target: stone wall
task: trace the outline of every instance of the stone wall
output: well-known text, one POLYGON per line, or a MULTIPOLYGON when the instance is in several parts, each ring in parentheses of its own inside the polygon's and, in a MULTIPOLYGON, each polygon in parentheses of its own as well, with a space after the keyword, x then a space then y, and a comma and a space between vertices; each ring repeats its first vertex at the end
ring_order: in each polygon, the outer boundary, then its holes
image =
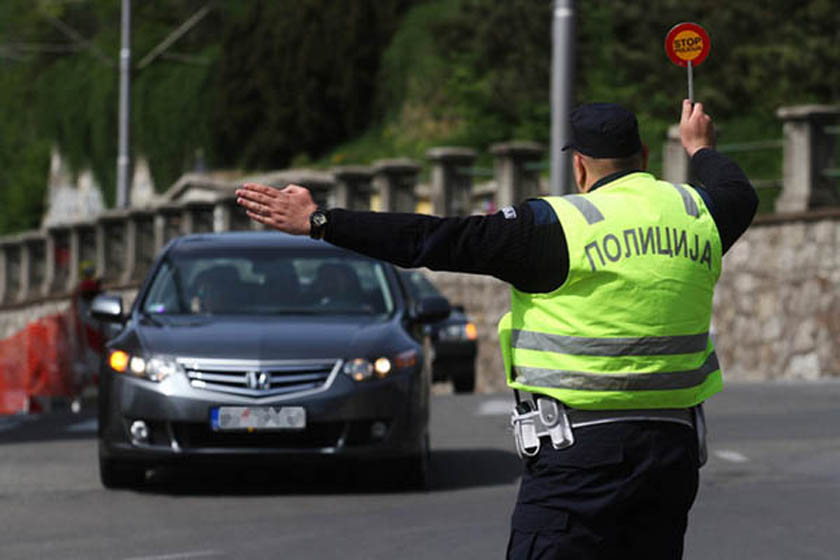
POLYGON ((717 332, 717 348, 728 379, 815 379, 821 377, 840 377, 840 210, 761 217, 724 258, 723 272, 716 291, 714 325, 717 332))
MULTIPOLYGON (((777 215, 759 218, 724 258, 723 273, 716 289, 713 328, 720 360, 726 380, 814 379, 840 376, 840 208, 790 215, 777 215)), ((496 328, 497 321, 509 309, 509 289, 506 284, 492 278, 441 272, 429 272, 429 276, 453 303, 464 305, 468 315, 477 325, 479 334, 479 354, 477 364, 477 391, 495 391, 504 388, 504 375, 496 328)))

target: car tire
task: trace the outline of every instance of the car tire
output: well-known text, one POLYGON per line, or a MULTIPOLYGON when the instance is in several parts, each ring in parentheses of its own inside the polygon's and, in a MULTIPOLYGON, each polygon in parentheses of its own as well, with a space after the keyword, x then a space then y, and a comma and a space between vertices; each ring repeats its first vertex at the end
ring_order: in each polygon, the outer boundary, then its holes
POLYGON ((454 392, 460 394, 473 392, 475 387, 475 370, 471 368, 472 369, 463 370, 456 373, 452 377, 454 392))
POLYGON ((401 458, 392 460, 390 467, 390 478, 391 484, 394 489, 409 491, 419 491, 424 492, 429 490, 431 485, 431 456, 427 435, 423 450, 416 454, 401 458))
POLYGON ((100 457, 99 464, 100 480, 104 487, 108 489, 131 488, 139 486, 145 481, 146 469, 145 465, 133 463, 128 463, 100 457))

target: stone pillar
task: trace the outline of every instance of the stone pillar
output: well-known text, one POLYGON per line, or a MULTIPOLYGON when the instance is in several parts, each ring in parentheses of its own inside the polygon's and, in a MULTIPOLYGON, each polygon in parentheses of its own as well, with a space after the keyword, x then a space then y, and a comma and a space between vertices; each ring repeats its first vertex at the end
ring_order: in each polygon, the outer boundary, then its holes
POLYGON ((371 182, 374 173, 368 166, 336 166, 331 169, 335 182, 334 207, 343 208, 353 210, 370 210, 372 189, 371 182))
POLYGON ((54 232, 48 229, 45 236, 44 277, 42 285, 42 291, 40 295, 45 296, 49 295, 52 291, 53 286, 56 273, 56 252, 57 240, 54 232))
POLYGON ((28 244, 25 238, 25 234, 20 234, 18 237, 19 250, 18 289, 16 299, 18 301, 24 301, 30 297, 31 293, 31 288, 30 284, 31 278, 31 266, 30 266, 32 255, 28 244))
POLYGON ((373 165, 373 188, 379 194, 380 204, 380 210, 388 212, 414 212, 417 202, 415 191, 418 174, 421 168, 418 162, 405 158, 387 159, 375 161, 373 165))
POLYGON ((529 198, 540 196, 539 172, 534 168, 529 168, 528 164, 538 163, 545 151, 544 147, 538 143, 515 141, 493 144, 490 148, 490 153, 495 156, 495 180, 497 185, 495 202, 497 207, 502 207, 516 205, 529 198))
POLYGON ((689 182, 691 178, 690 163, 690 159, 681 142, 679 131, 679 124, 673 124, 668 129, 667 138, 663 146, 663 165, 662 176, 663 180, 676 184, 683 184, 689 182))
POLYGON ((817 207, 840 204, 840 193, 836 190, 837 178, 825 172, 830 168, 839 166, 833 154, 840 121, 840 106, 814 105, 802 105, 779 108, 776 115, 783 121, 784 144, 783 175, 783 189, 776 203, 776 212, 798 212, 817 207))
POLYGON ((231 200, 235 201, 235 197, 232 195, 223 195, 216 198, 213 212, 213 232, 220 232, 231 231, 232 215, 231 200))
POLYGON ((469 148, 447 147, 437 147, 429 150, 426 155, 431 163, 431 198, 433 213, 440 216, 469 215, 471 207, 471 199, 472 177, 466 169, 472 166, 476 158, 476 151, 469 148))
POLYGON ((0 307, 6 301, 7 289, 7 243, 5 238, 0 238, 0 307))
POLYGON ((154 213, 150 208, 133 208, 127 217, 126 230, 127 239, 126 248, 127 267, 122 277, 122 284, 133 284, 141 281, 151 265, 157 252, 155 248, 154 213))
POLYGON ((104 284, 119 284, 124 282, 126 274, 130 271, 134 251, 133 228, 128 217, 128 210, 112 210, 100 216, 97 222, 97 274, 102 280, 104 284))
POLYGON ((21 300, 28 300, 42 297, 47 290, 46 281, 47 242, 46 237, 38 231, 25 233, 20 236, 22 248, 21 261, 21 300))
POLYGON ((47 229, 47 253, 45 285, 48 293, 59 294, 68 292, 68 281, 71 263, 71 234, 69 226, 55 226, 47 229))
POLYGON ((247 231, 252 229, 252 221, 245 212, 244 208, 240 207, 236 202, 236 195, 232 193, 218 196, 215 201, 214 214, 214 231, 218 232, 229 231, 247 231))
POLYGON ((214 209, 215 203, 207 201, 201 201, 198 200, 186 202, 183 207, 184 227, 185 233, 209 233, 214 231, 214 209))
POLYGON ((21 264, 23 251, 22 245, 19 240, 19 236, 8 236, 4 241, 5 284, 4 293, 4 303, 13 303, 19 300, 22 289, 21 278, 23 273, 21 264))
POLYGON ((81 236, 79 228, 71 226, 69 232, 69 246, 68 275, 63 290, 71 293, 79 281, 79 272, 81 260, 81 236))
POLYGON ((154 242, 155 252, 159 251, 172 239, 180 236, 185 233, 184 226, 184 211, 182 206, 178 204, 166 204, 155 207, 154 228, 154 242))

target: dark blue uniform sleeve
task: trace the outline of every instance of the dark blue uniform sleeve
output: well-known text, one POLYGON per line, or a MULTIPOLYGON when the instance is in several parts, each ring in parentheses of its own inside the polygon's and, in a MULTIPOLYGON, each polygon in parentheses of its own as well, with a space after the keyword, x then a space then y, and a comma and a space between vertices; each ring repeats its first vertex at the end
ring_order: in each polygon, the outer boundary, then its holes
POLYGON ((726 156, 714 150, 705 148, 696 152, 691 161, 692 168, 701 185, 697 189, 706 203, 717 226, 722 242, 724 254, 746 230, 754 218, 758 204, 758 198, 755 190, 743 172, 736 163, 726 156))
POLYGON ((568 253, 562 228, 555 218, 552 224, 547 222, 544 206, 552 217, 554 213, 546 203, 538 202, 539 212, 535 215, 531 201, 515 207, 510 207, 491 215, 442 218, 417 214, 364 212, 335 209, 329 211, 325 240, 335 245, 408 268, 423 267, 439 270, 491 275, 526 292, 540 292, 549 291, 562 283, 568 273, 568 253))
MULTIPOLYGON (((568 275, 569 261, 568 248, 563 228, 549 204, 541 200, 530 200, 520 205, 491 215, 442 218, 419 214, 366 212, 335 209, 329 211, 324 240, 336 245, 407 268, 422 267, 439 270, 491 275, 527 293, 543 293, 555 290, 564 283, 568 275)), ((702 184, 697 188, 710 210, 720 233, 724 252, 741 236, 753 219, 757 206, 757 197, 755 191, 739 167, 730 159, 711 149, 702 149, 691 158, 694 171, 702 184)))

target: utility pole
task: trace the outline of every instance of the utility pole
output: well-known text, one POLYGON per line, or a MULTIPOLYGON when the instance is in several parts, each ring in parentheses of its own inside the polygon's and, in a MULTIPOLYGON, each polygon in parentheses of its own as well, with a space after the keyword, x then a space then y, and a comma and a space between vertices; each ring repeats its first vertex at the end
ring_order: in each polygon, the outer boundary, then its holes
POLYGON ((554 0, 552 32, 551 120, 551 175, 549 193, 554 196, 572 193, 570 159, 569 154, 563 152, 562 147, 570 140, 569 117, 573 101, 574 85, 574 56, 575 22, 574 0, 554 0))
POLYGON ((123 208, 130 206, 130 116, 131 58, 131 0, 122 0, 121 36, 120 63, 118 133, 117 186, 117 194, 116 207, 123 208))

